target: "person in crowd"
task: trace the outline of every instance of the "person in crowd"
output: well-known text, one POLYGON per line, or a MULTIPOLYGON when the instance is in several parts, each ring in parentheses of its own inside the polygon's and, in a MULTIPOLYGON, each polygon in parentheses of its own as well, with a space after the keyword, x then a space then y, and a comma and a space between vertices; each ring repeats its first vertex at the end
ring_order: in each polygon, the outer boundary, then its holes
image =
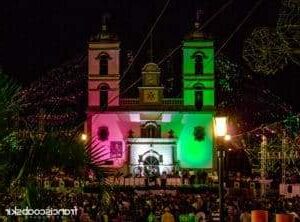
POLYGON ((96 222, 108 222, 108 215, 104 212, 106 211, 99 211, 97 214, 96 218, 96 222))
MULTIPOLYGON (((217 192, 209 189, 201 191, 190 190, 183 192, 176 190, 165 190, 150 189, 149 191, 124 188, 122 191, 115 189, 109 195, 109 203, 104 205, 102 194, 92 193, 86 193, 81 191, 61 192, 46 189, 42 190, 40 196, 42 205, 41 208, 66 209, 72 209, 76 206, 79 210, 77 216, 73 216, 71 220, 76 222, 87 221, 105 222, 117 221, 136 222, 159 221, 172 220, 172 215, 175 222, 203 221, 219 221, 218 202, 218 196, 217 192), (151 211, 154 216, 149 217, 151 211)), ((295 217, 295 221, 299 221, 300 209, 300 197, 298 196, 292 198, 286 199, 282 196, 266 196, 264 199, 254 198, 249 195, 238 195, 230 192, 225 197, 227 211, 229 218, 224 220, 228 222, 231 221, 250 222, 250 214, 246 210, 257 209, 265 209, 269 211, 270 217, 274 218, 275 213, 292 213, 295 217), (229 219, 232 215, 234 219, 229 219)), ((5 209, 16 206, 24 209, 27 205, 21 205, 22 196, 11 194, 0 194, 0 215, 6 216, 5 209)), ((57 221, 62 219, 53 216, 52 221, 57 221)), ((11 222, 15 218, 6 218, 11 222)), ((49 217, 44 219, 49 221, 49 217)))
POLYGON ((220 220, 220 213, 219 209, 217 205, 214 205, 212 209, 212 211, 210 216, 210 220, 214 222, 219 222, 220 220))
POLYGON ((190 185, 194 185, 195 183, 196 175, 195 177, 195 172, 192 170, 188 172, 189 183, 190 185))
POLYGON ((90 222, 91 221, 88 213, 86 212, 88 212, 87 208, 81 208, 80 218, 80 222, 90 222))
POLYGON ((202 201, 201 195, 196 195, 196 199, 192 206, 196 209, 198 209, 202 208, 203 204, 203 199, 202 201))
POLYGON ((189 222, 189 216, 187 212, 186 207, 184 207, 181 212, 179 216, 179 222, 189 222))
POLYGON ((287 213, 293 215, 294 216, 295 222, 300 222, 300 217, 294 210, 290 208, 291 209, 287 210, 287 213))
POLYGON ((156 222, 156 217, 152 210, 151 210, 147 218, 147 222, 156 222))
POLYGON ((243 209, 241 214, 240 217, 240 222, 251 222, 251 215, 249 211, 245 209, 243 209))
POLYGON ((188 217, 188 221, 191 222, 196 222, 196 218, 195 213, 194 211, 196 210, 192 207, 190 207, 189 210, 188 217))
POLYGON ((167 177, 167 173, 164 171, 164 173, 163 171, 160 179, 161 181, 161 186, 162 188, 166 188, 167 177))
POLYGON ((175 222, 175 218, 174 218, 173 214, 171 214, 170 210, 167 206, 164 210, 164 212, 161 218, 161 222, 175 222))
POLYGON ((234 222, 234 217, 235 209, 234 205, 232 201, 229 201, 227 204, 227 216, 228 214, 227 218, 228 222, 234 222))
POLYGON ((206 216, 203 210, 204 209, 199 209, 196 214, 195 216, 196 222, 206 222, 206 216))

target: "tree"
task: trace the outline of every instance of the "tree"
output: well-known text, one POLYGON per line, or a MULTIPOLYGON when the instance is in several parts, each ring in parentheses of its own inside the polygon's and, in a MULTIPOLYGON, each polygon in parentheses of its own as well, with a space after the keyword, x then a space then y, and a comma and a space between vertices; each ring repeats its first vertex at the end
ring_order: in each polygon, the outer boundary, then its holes
POLYGON ((11 172, 14 171, 17 166, 18 162, 13 162, 15 161, 16 153, 18 153, 18 142, 16 133, 14 130, 16 126, 14 124, 16 119, 18 115, 19 105, 19 101, 18 94, 20 90, 20 86, 12 81, 11 79, 0 70, 0 185, 1 189, 5 187, 9 183, 10 177, 11 172))

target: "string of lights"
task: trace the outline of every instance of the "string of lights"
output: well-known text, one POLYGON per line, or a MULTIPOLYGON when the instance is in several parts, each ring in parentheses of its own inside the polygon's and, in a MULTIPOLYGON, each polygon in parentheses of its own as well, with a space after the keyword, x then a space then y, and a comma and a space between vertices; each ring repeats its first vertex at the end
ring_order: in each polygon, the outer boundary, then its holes
POLYGON ((68 122, 74 122, 79 116, 78 112, 65 107, 70 106, 77 106, 79 102, 84 96, 84 87, 82 84, 82 80, 85 76, 84 67, 86 56, 79 56, 77 58, 67 62, 57 68, 51 70, 39 81, 34 82, 29 88, 25 89, 20 92, 21 104, 21 110, 24 114, 28 109, 37 114, 27 116, 26 120, 34 126, 37 122, 37 117, 42 107, 46 109, 43 117, 46 125, 61 126, 68 122), (50 119, 54 121, 46 121, 50 119))
POLYGON ((232 136, 232 139, 234 139, 248 135, 252 133, 256 133, 263 134, 264 130, 271 130, 271 132, 275 132, 270 128, 277 126, 275 125, 284 124, 286 123, 292 119, 296 119, 299 124, 300 114, 296 114, 283 120, 275 122, 269 124, 265 124, 251 130, 235 135, 232 136))

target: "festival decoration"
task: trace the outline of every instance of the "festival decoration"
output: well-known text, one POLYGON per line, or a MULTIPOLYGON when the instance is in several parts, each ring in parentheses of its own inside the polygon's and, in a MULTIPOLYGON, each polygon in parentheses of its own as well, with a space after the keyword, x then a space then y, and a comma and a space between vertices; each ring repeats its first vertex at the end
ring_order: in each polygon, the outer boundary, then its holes
POLYGON ((236 149, 243 149, 247 154, 252 166, 253 171, 257 172, 261 172, 263 166, 266 178, 277 180, 282 180, 278 182, 286 183, 291 182, 294 177, 300 173, 299 169, 300 157, 300 146, 298 142, 300 133, 299 115, 289 115, 286 119, 261 126, 251 130, 232 137, 232 145, 234 145, 236 149), (264 152, 262 152, 262 147, 264 147, 264 152), (265 146, 262 146, 263 142, 265 146))
POLYGON ((288 63, 288 59, 290 52, 288 44, 279 37, 275 31, 269 28, 265 27, 259 27, 255 28, 251 35, 245 40, 243 52, 243 57, 253 71, 267 75, 271 75, 276 73, 284 68, 288 63))
POLYGON ((252 33, 245 41, 243 52, 243 57, 253 71, 267 75, 271 75, 275 74, 282 69, 291 61, 299 66, 300 62, 300 46, 299 41, 300 31, 300 5, 298 0, 282 0, 282 5, 278 17, 276 29, 272 29, 267 27, 258 27, 254 29, 252 33))
POLYGON ((295 0, 282 0, 282 5, 278 17, 276 30, 280 37, 283 41, 287 42, 288 45, 290 49, 291 53, 289 54, 290 58, 295 64, 300 65, 300 10, 300 5, 299 1, 295 0))
MULTIPOLYGON (((71 131, 77 124, 81 122, 85 115, 82 107, 84 103, 86 94, 85 89, 85 85, 81 83, 85 78, 85 66, 86 56, 80 56, 50 71, 40 79, 21 91, 20 90, 19 97, 21 102, 19 118, 26 125, 30 124, 32 128, 37 128, 38 124, 41 119, 37 117, 42 107, 44 111, 42 119, 43 124, 45 129, 67 130, 67 128, 71 131)), ((21 125, 19 129, 24 129, 21 125)))

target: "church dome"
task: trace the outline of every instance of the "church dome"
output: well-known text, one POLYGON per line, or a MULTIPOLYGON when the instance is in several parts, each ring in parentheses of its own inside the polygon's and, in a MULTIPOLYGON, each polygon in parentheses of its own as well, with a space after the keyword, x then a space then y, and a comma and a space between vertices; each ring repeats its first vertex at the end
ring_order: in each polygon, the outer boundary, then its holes
POLYGON ((142 71, 145 72, 160 72, 160 69, 158 65, 154 63, 148 63, 143 67, 142 71))

